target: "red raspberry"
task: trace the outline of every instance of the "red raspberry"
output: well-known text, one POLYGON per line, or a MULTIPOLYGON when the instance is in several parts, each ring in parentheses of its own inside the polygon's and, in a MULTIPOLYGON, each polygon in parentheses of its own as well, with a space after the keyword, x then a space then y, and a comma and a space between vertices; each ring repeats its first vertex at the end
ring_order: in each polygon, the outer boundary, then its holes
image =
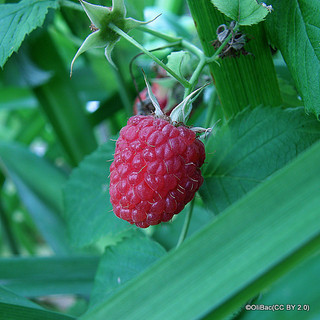
POLYGON ((110 168, 110 197, 114 212, 116 216, 142 228, 171 220, 174 214, 178 214, 193 197, 203 182, 203 178, 200 169, 205 159, 205 151, 203 143, 198 140, 195 133, 184 126, 175 127, 165 120, 151 116, 133 116, 128 121, 127 125, 121 129, 119 139, 117 140, 114 160, 110 168))

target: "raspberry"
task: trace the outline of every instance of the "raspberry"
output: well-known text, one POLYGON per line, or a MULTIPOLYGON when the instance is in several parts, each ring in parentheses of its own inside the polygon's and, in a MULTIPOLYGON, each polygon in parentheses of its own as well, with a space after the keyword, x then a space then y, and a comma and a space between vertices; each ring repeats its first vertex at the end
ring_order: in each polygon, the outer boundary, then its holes
POLYGON ((114 160, 110 168, 110 197, 114 212, 116 216, 142 228, 168 221, 172 219, 173 215, 178 214, 193 197, 203 182, 203 178, 200 169, 205 159, 205 151, 203 143, 196 138, 195 132, 183 126, 176 127, 165 120, 151 116, 144 116, 138 115, 130 118, 126 126, 121 129, 119 139, 117 140, 114 160))

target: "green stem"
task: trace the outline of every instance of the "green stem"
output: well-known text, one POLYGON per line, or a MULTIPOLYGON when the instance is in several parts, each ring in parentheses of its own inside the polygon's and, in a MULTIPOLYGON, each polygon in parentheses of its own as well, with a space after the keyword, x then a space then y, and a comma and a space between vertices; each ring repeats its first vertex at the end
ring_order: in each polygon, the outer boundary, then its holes
POLYGON ((164 40, 168 42, 175 42, 179 41, 180 43, 182 40, 182 38, 181 37, 177 37, 171 36, 166 34, 147 27, 142 25, 143 26, 139 26, 138 29, 144 32, 148 33, 164 40))
MULTIPOLYGON (((215 63, 224 46, 214 49, 212 43, 217 37, 216 31, 219 25, 226 24, 228 19, 213 6, 211 0, 187 0, 191 15, 192 15, 203 50, 207 58, 208 65, 218 94, 222 112, 224 118, 229 119, 248 106, 255 107, 259 105, 280 106, 282 101, 273 62, 262 22, 261 24, 245 27, 241 27, 241 32, 247 35, 248 40, 243 51, 239 52, 224 59, 219 59, 219 64, 215 63)), ((225 42, 229 41, 228 37, 225 42)))
MULTIPOLYGON (((206 57, 201 49, 200 49, 191 43, 181 38, 166 35, 166 34, 157 31, 149 28, 145 26, 141 26, 138 28, 142 31, 146 32, 169 42, 176 42, 176 44, 186 49, 190 52, 197 56, 200 60, 190 80, 189 79, 190 86, 185 89, 184 97, 188 96, 192 91, 195 87, 197 83, 203 69, 206 65, 213 62, 217 60, 219 55, 232 37, 232 33, 230 33, 217 50, 211 57, 206 57)), ((239 26, 237 22, 233 30, 236 32, 239 26)))
POLYGON ((194 89, 197 83, 203 69, 207 63, 206 64, 206 59, 203 57, 199 62, 196 68, 189 81, 190 85, 190 87, 185 89, 184 98, 188 96, 194 89))
POLYGON ((201 49, 200 49, 191 43, 186 40, 182 39, 184 38, 178 37, 170 36, 161 32, 149 28, 145 26, 140 26, 138 29, 142 31, 153 35, 168 42, 176 42, 182 47, 193 53, 201 59, 204 55, 201 49))
POLYGON ((186 237, 188 232, 191 219, 193 211, 194 205, 194 203, 195 199, 193 199, 190 204, 189 210, 187 213, 182 230, 177 244, 176 247, 177 248, 182 244, 186 237))
POLYGON ((185 40, 182 40, 181 44, 182 46, 183 47, 194 54, 200 59, 204 58, 205 56, 202 50, 197 47, 191 43, 185 40))
POLYGON ((186 88, 190 88, 190 84, 188 81, 181 77, 177 74, 154 55, 146 49, 135 40, 119 28, 113 24, 111 23, 110 22, 109 27, 111 29, 119 35, 126 39, 129 42, 135 46, 143 52, 164 69, 186 88))
POLYGON ((60 0, 60 5, 61 7, 65 7, 73 9, 80 11, 83 11, 83 9, 81 5, 73 2, 69 0, 60 0))

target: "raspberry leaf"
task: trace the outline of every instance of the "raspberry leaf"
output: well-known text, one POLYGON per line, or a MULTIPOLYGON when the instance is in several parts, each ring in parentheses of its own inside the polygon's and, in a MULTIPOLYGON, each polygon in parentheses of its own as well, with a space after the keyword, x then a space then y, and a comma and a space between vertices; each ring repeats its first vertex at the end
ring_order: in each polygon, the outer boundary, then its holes
POLYGON ((320 33, 320 1, 294 0, 289 3, 286 1, 273 0, 268 2, 274 6, 274 11, 266 20, 266 28, 274 45, 280 50, 283 57, 294 80, 296 86, 303 100, 307 112, 314 113, 320 120, 320 49, 319 45, 320 33))
POLYGON ((90 308, 104 301, 121 289, 125 283, 136 276, 141 273, 155 262, 166 253, 166 250, 156 242, 148 238, 144 237, 139 232, 134 232, 133 236, 125 239, 121 242, 113 246, 107 247, 101 259, 96 275, 95 282, 90 301, 90 308))
POLYGON ((232 0, 211 0, 212 3, 223 13, 230 18, 236 21, 241 25, 250 25, 258 23, 264 20, 267 15, 273 8, 264 4, 264 3, 260 4, 255 0, 240 0, 236 1, 232 0))
POLYGON ((320 138, 320 123, 315 119, 306 115, 302 108, 284 110, 279 108, 260 107, 253 110, 247 109, 220 128, 215 135, 210 137, 206 145, 207 158, 206 163, 203 167, 203 173, 205 180, 200 192, 208 208, 216 213, 220 212, 240 198, 279 169, 320 138))
POLYGON ((109 198, 109 178, 108 178, 110 164, 113 157, 114 148, 114 144, 109 141, 100 147, 94 152, 83 160, 78 168, 73 171, 68 182, 64 190, 65 212, 71 242, 74 246, 81 247, 91 244, 105 236, 117 234, 128 229, 128 224, 119 219, 113 214, 111 204, 109 198))
POLYGON ((17 51, 19 48, 26 35, 38 27, 42 25, 49 8, 57 9, 59 5, 58 1, 52 0, 46 0, 42 1, 34 0, 23 0, 18 3, 6 4, 0 4, 0 25, 1 23, 0 40, 1 45, 0 54, 0 67, 3 67, 8 58, 12 55, 12 53, 17 51))
POLYGON ((167 66, 177 73, 179 76, 184 77, 185 72, 184 68, 183 68, 186 63, 189 62, 190 58, 190 54, 186 51, 181 51, 177 52, 172 52, 168 57, 168 61, 167 66))

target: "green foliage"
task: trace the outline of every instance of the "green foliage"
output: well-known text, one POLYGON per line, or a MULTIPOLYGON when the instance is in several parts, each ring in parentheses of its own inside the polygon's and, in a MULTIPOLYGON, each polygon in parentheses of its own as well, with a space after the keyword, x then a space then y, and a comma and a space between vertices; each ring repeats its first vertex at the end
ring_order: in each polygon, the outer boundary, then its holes
POLYGON ((19 296, 17 295, 11 291, 1 286, 0 287, 0 303, 4 303, 14 305, 21 305, 19 306, 29 307, 42 310, 41 309, 41 307, 35 303, 34 303, 27 299, 19 296))
POLYGON ((124 4, 124 0, 113 1, 112 9, 99 5, 94 5, 81 0, 81 4, 95 29, 85 40, 77 52, 71 63, 71 74, 73 65, 78 56, 88 50, 94 48, 98 48, 105 47, 105 54, 108 61, 115 67, 111 57, 111 54, 116 44, 120 39, 120 35, 114 32, 110 29, 109 25, 113 24, 119 27, 123 31, 127 32, 145 23, 129 18, 125 18, 126 14, 126 9, 124 4))
POLYGON ((237 21, 241 25, 252 25, 260 22, 266 17, 269 12, 267 8, 259 4, 258 4, 256 0, 241 0, 237 1, 231 0, 210 0, 220 11, 233 20, 237 21))
POLYGON ((12 320, 18 320, 22 319, 27 320, 34 320, 38 319, 49 320, 71 320, 76 318, 61 314, 45 310, 37 309, 39 308, 34 308, 26 307, 22 305, 15 305, 4 303, 0 303, 0 308, 1 316, 6 317, 3 319, 12 320))
MULTIPOLYGON (((266 290, 255 302, 256 304, 271 305, 279 304, 280 301, 284 306, 285 311, 287 305, 294 305, 295 309, 289 312, 282 311, 282 310, 273 312, 272 319, 277 320, 288 320, 293 318, 299 320, 301 319, 306 320, 316 319, 320 313, 320 307, 317 301, 318 293, 318 289, 320 285, 319 273, 320 263, 320 257, 319 252, 309 259, 308 259, 296 268, 289 272, 283 277, 275 283, 273 287, 266 290), (306 287, 310 289, 305 290, 306 287), (305 309, 309 307, 309 310, 305 309)), ((239 318, 239 320, 256 320, 257 314, 253 312, 244 312, 239 318)), ((259 315, 259 319, 263 320, 270 319, 267 312, 262 311, 258 313, 259 315)))
POLYGON ((203 170, 205 181, 204 185, 200 192, 204 199, 207 206, 217 214, 242 197, 249 191, 293 159, 301 152, 320 139, 320 124, 316 119, 308 117, 301 108, 289 109, 259 107, 254 109, 246 109, 221 127, 216 134, 208 139, 206 146, 206 150, 208 154, 207 162, 203 170))
POLYGON ((114 216, 109 198, 109 181, 108 183, 109 170, 114 150, 114 143, 107 142, 83 161, 78 168, 73 171, 65 188, 65 205, 66 209, 65 214, 70 236, 71 243, 75 246, 85 246, 93 243, 102 237, 110 234, 114 235, 129 228, 128 224, 114 216))
MULTIPOLYGON (((0 65, 4 68, 0 72, 0 318, 8 320, 62 319, 214 319, 315 319, 319 317, 319 291, 320 199, 320 143, 319 104, 319 3, 311 0, 269 1, 266 5, 260 1, 172 0, 91 0, 93 4, 68 0, 0 1, 0 65), (172 117, 177 121, 185 121, 190 110, 188 125, 198 128, 215 125, 211 134, 205 131, 206 161, 202 168, 204 183, 193 201, 169 222, 140 230, 113 215, 109 194, 109 171, 115 147, 114 139, 133 112, 133 104, 138 92, 146 86, 141 68, 149 82, 163 86, 172 106, 191 99, 193 106, 181 104, 172 117), (220 24, 230 25, 230 19, 238 22, 235 27, 247 39, 242 49, 231 49, 229 44, 216 43, 217 29, 220 24), (244 304, 276 304, 309 304, 310 312, 262 312, 245 310, 244 304), (70 65, 75 54, 77 58, 73 76, 70 80, 70 65), (160 13, 159 17, 146 26, 137 21, 156 17, 160 13), (89 22, 83 7, 94 26, 91 35, 81 44, 89 33, 89 22), (107 61, 116 42, 113 54, 114 69, 107 61), (91 49, 97 45, 96 37, 107 50, 91 49), (269 43, 280 50, 271 53, 269 43), (101 7, 112 5, 112 10, 101 7)), ((232 44, 234 34, 229 33, 232 44)))
POLYGON ((216 312, 212 319, 222 319, 263 289, 267 287, 276 279, 294 266, 306 256, 317 251, 320 241, 320 218, 318 220, 320 200, 318 193, 320 185, 319 174, 320 142, 304 153, 294 161, 228 209, 220 216, 175 250, 171 251, 152 267, 129 283, 121 290, 102 304, 88 312, 82 319, 104 319, 106 315, 116 319, 140 319, 147 313, 149 319, 194 319, 202 317, 209 312, 216 312))
POLYGON ((36 0, 23 0, 16 4, 0 4, 0 22, 1 26, 0 39, 1 46, 0 55, 0 67, 3 67, 8 58, 12 55, 12 53, 18 50, 26 35, 38 27, 42 25, 49 8, 58 8, 59 4, 57 0, 44 0, 40 1, 36 0))
POLYGON ((0 143, 0 161, 5 167, 10 177, 15 184, 21 198, 28 209, 41 233, 48 242, 54 251, 59 254, 66 254, 70 252, 66 234, 66 228, 61 216, 62 212, 62 196, 61 189, 66 180, 65 175, 59 170, 44 159, 38 157, 22 146, 10 143, 0 143))
POLYGON ((94 288, 92 292, 90 303, 91 303, 90 309, 91 308, 103 302, 109 298, 122 288, 130 279, 132 279, 141 273, 167 252, 158 243, 147 238, 136 235, 125 239, 118 244, 114 246, 107 247, 102 257, 97 271, 94 288))
POLYGON ((178 52, 172 52, 168 57, 168 61, 167 65, 179 75, 182 77, 185 77, 183 65, 187 63, 190 58, 188 52, 184 51, 180 51, 178 52))
POLYGON ((35 297, 56 294, 68 294, 73 293, 86 295, 90 294, 93 284, 94 276, 98 265, 99 257, 95 256, 84 256, 58 257, 22 258, 18 259, 12 258, 2 259, 0 266, 1 275, 0 280, 5 287, 15 292, 19 292, 22 296, 35 297))
POLYGON ((320 1, 299 0, 283 1, 275 0, 271 2, 274 8, 274 12, 268 16, 266 25, 272 42, 276 47, 280 49, 303 100, 307 112, 313 113, 319 117, 320 113, 320 103, 319 99, 320 91, 320 51, 319 47, 320 29, 320 1))

